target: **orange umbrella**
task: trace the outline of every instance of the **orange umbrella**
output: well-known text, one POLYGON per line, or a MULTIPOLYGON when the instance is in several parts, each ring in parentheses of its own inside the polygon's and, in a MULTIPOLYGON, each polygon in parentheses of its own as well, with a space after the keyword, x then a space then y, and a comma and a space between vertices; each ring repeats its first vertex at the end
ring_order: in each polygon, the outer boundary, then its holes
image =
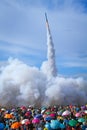
POLYGON ((12 129, 16 129, 20 127, 21 126, 20 122, 14 122, 11 126, 12 129))
POLYGON ((10 119, 14 117, 13 116, 12 114, 5 114, 4 118, 10 119))

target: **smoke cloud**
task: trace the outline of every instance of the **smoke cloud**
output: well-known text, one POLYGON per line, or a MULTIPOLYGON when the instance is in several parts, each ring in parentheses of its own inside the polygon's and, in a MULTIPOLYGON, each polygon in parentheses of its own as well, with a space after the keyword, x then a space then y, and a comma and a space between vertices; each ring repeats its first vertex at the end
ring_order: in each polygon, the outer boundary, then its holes
POLYGON ((58 105, 59 104, 63 105, 70 104, 83 104, 87 103, 87 81, 82 78, 78 77, 79 78, 66 78, 61 76, 61 77, 57 75, 56 65, 55 60, 55 52, 53 43, 50 31, 49 32, 49 28, 47 28, 47 44, 48 48, 47 57, 47 61, 43 62, 41 68, 42 69, 40 69, 36 67, 32 67, 22 62, 17 59, 11 59, 13 58, 8 59, 8 63, 6 66, 2 66, 0 69, 1 70, 0 77, 0 104, 6 106, 10 105, 17 106, 24 105, 28 105, 32 104, 37 106, 44 105, 49 105, 54 104, 58 105))
POLYGON ((27 105, 31 104, 38 105, 49 105, 53 103, 56 104, 71 104, 69 103, 78 104, 83 104, 87 102, 87 81, 81 78, 75 78, 77 79, 71 78, 67 78, 56 76, 57 77, 52 76, 50 80, 48 80, 48 76, 43 73, 42 71, 35 67, 31 67, 16 59, 10 59, 12 60, 8 60, 8 65, 4 66, 0 74, 0 104, 5 105, 27 105))

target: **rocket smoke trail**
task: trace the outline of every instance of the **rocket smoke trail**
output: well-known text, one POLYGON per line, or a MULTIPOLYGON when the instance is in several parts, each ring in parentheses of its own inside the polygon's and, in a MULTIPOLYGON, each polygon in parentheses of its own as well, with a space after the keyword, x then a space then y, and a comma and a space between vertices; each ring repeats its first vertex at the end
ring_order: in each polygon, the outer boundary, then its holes
POLYGON ((44 68, 44 69, 42 69, 44 73, 46 73, 47 76, 48 76, 49 79, 50 77, 56 77, 57 76, 57 68, 56 68, 56 63, 55 63, 55 49, 54 49, 54 44, 53 44, 52 35, 51 35, 51 31, 50 31, 49 23, 48 23, 47 14, 45 13, 45 18, 46 18, 46 27, 47 27, 47 48, 48 50, 47 50, 47 62, 45 62, 43 63, 42 68, 44 68), (48 70, 46 71, 46 70, 48 70), (46 69, 47 68, 47 69, 46 69))
POLYGON ((46 19, 47 31, 47 44, 48 48, 47 55, 49 68, 49 72, 51 76, 57 76, 57 71, 55 61, 55 52, 53 42, 51 33, 48 21, 46 13, 45 14, 46 19))

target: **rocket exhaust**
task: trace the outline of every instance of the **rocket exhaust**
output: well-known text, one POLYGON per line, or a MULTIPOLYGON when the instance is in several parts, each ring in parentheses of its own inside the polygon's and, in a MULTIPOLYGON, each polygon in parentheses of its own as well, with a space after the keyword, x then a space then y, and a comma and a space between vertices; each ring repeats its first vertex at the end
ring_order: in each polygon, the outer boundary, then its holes
POLYGON ((55 60, 55 51, 53 42, 51 33, 49 24, 46 12, 45 15, 46 20, 47 34, 47 46, 48 46, 47 50, 48 48, 47 53, 48 64, 49 70, 49 75, 53 77, 57 76, 57 70, 55 60))

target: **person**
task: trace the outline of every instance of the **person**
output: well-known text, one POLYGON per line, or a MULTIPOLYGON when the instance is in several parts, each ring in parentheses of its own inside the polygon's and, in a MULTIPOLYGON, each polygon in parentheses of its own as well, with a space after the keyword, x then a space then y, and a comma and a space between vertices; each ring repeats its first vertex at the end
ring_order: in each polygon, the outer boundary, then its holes
POLYGON ((72 127, 68 125, 66 126, 66 130, 72 130, 72 127))
POLYGON ((85 122, 83 122, 82 126, 81 124, 81 129, 84 130, 86 130, 87 126, 87 123, 85 122))
POLYGON ((76 130, 83 130, 81 128, 81 124, 79 122, 77 126, 76 125, 76 130))

